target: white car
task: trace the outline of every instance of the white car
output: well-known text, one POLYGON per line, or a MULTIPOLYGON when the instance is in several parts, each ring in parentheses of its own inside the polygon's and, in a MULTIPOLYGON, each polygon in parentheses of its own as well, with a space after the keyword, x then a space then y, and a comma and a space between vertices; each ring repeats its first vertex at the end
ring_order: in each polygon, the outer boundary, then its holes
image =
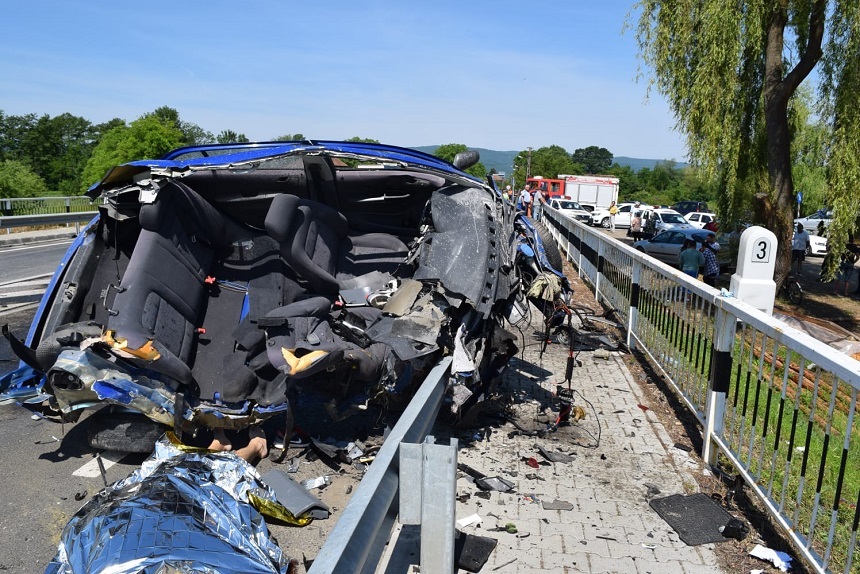
POLYGON ((642 225, 645 236, 655 235, 663 231, 670 230, 696 229, 681 214, 674 210, 666 208, 645 210, 642 215, 642 225))
POLYGON ((796 219, 794 220, 795 228, 798 223, 802 224, 805 231, 806 231, 811 235, 819 235, 819 227, 822 227, 825 233, 832 221, 832 211, 820 210, 803 218, 796 219))
MULTIPOLYGON (((651 205, 640 204, 637 209, 634 203, 624 203, 617 205, 618 211, 615 218, 615 225, 619 228, 629 228, 633 212, 639 210, 643 211, 651 209, 651 205)), ((609 219, 610 215, 608 209, 602 208, 594 211, 591 215, 591 224, 595 226, 600 226, 607 229, 610 227, 609 219)))
POLYGON ((574 219, 587 224, 591 221, 591 213, 583 208, 578 202, 564 198, 553 198, 548 201, 550 206, 569 218, 574 219))
POLYGON ((716 213, 696 212, 690 212, 684 216, 687 221, 693 226, 700 229, 704 227, 708 223, 716 219, 716 213))
POLYGON ((806 256, 825 256, 827 252, 827 238, 822 236, 814 235, 810 232, 810 244, 806 251, 806 256))

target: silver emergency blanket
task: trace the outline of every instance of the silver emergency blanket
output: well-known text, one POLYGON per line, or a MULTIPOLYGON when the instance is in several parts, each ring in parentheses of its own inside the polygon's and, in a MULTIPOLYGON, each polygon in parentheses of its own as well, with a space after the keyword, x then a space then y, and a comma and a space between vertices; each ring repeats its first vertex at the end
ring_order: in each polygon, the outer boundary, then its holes
POLYGON ((262 516, 249 501, 277 504, 274 493, 261 482, 253 466, 233 453, 204 451, 186 452, 162 438, 156 446, 155 453, 128 477, 104 489, 78 511, 64 529, 56 556, 47 567, 46 574, 175 574, 206 573, 289 574, 289 561, 271 538, 262 516))

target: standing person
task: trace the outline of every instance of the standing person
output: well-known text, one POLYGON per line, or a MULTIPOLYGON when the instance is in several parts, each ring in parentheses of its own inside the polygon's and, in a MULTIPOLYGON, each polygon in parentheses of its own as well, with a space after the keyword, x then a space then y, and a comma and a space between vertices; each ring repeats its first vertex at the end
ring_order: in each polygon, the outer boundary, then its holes
POLYGON ((679 255, 679 261, 682 272, 694 278, 698 278, 699 268, 705 265, 705 258, 703 254, 695 248, 697 243, 691 239, 686 239, 679 255))
POLYGON ((545 200, 541 191, 539 188, 535 188, 535 189, 532 195, 532 209, 533 219, 540 222, 542 209, 545 202, 545 200))
POLYGON ((857 260, 857 255, 849 251, 845 251, 842 255, 836 280, 835 291, 836 295, 840 294, 840 282, 843 283, 842 294, 844 296, 848 296, 848 289, 851 277, 854 270, 854 265, 857 260))
POLYGON ((630 233, 633 238, 634 242, 641 240, 642 226, 642 214, 641 210, 637 209, 633 212, 631 220, 630 227, 630 233))
POLYGON ((505 202, 508 203, 511 201, 511 185, 507 185, 502 195, 505 202))
POLYGON ((525 186, 519 195, 518 202, 518 209, 525 211, 527 216, 531 216, 531 195, 527 186, 525 186))
POLYGON ((707 242, 702 245, 701 252, 704 257, 704 264, 703 281, 708 285, 715 287, 715 282, 717 277, 720 273, 720 266, 717 259, 716 253, 709 242, 707 242))
POLYGON ((796 273, 800 275, 806 251, 810 246, 810 236, 804 229, 802 224, 798 223, 792 242, 792 261, 796 263, 796 273))
POLYGON ((610 232, 615 232, 615 217, 618 212, 618 208, 615 201, 612 201, 608 211, 609 211, 610 232))

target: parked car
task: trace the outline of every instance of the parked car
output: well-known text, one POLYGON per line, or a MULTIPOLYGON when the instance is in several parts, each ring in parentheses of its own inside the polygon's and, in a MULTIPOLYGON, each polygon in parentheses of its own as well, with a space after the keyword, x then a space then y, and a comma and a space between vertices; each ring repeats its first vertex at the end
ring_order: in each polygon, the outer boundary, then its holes
MULTIPOLYGON (((693 228, 671 229, 660 233, 649 239, 641 240, 634 243, 634 248, 672 266, 677 266, 679 262, 677 258, 686 239, 691 239, 697 242, 696 249, 701 248, 702 244, 706 242, 709 232, 693 228)), ((731 258, 730 250, 721 248, 718 252, 718 260, 724 269, 733 268, 735 263, 731 258)), ((717 236, 717 244, 723 246, 729 243, 729 238, 717 236)))
POLYGON ((795 226, 799 223, 802 224, 804 229, 811 235, 821 235, 828 229, 832 221, 832 211, 828 210, 820 210, 805 217, 796 219, 794 220, 795 226))
MULTIPOLYGON (((140 160, 116 167, 89 190, 100 212, 69 248, 52 280, 24 342, 3 328, 23 365, 0 379, 0 399, 24 399, 73 423, 86 408, 109 405, 88 418, 92 447, 147 450, 128 436, 129 424, 149 447, 166 427, 178 432, 239 430, 278 415, 300 417, 290 397, 301 387, 336 398, 336 405, 401 404, 445 355, 455 354, 450 378, 461 391, 447 401, 453 412, 462 413, 487 395, 517 347, 503 323, 522 302, 529 280, 540 273, 555 273, 565 286, 558 251, 529 219, 515 213, 496 190, 449 163, 417 151, 385 145, 344 142, 273 142, 201 146, 176 150, 157 160, 140 160)), ((454 161, 465 170, 470 164, 468 157, 454 161)))
POLYGON ((819 256, 824 257, 827 253, 827 245, 828 241, 827 238, 819 235, 814 235, 810 233, 810 245, 806 248, 806 256, 819 256))
MULTIPOLYGON (((629 228, 633 212, 639 210, 644 211, 652 207, 641 203, 637 209, 635 203, 623 203, 618 205, 618 212, 615 218, 615 225, 619 228, 629 228)), ((595 226, 600 226, 607 229, 610 227, 609 213, 608 209, 600 209, 594 211, 591 215, 591 224, 595 226)))
POLYGON ((573 200, 554 198, 549 201, 550 206, 569 218, 577 220, 587 224, 591 219, 591 213, 587 211, 577 202, 573 200))
POLYGON ((681 214, 674 210, 665 208, 645 210, 642 215, 643 234, 649 236, 653 236, 658 234, 663 231, 670 229, 696 229, 681 214))
POLYGON ((671 206, 672 209, 683 215, 693 212, 710 212, 707 203, 702 201, 681 201, 671 206))
POLYGON ((705 228, 706 225, 716 220, 716 214, 704 212, 690 212, 683 217, 693 226, 700 229, 705 228))

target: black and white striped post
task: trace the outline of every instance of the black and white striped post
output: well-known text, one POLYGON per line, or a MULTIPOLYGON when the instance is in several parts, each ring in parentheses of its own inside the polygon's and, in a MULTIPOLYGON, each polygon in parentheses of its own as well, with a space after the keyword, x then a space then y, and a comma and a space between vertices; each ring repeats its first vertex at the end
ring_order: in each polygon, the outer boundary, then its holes
POLYGON ((627 348, 632 351, 635 347, 635 339, 634 334, 636 331, 638 323, 638 311, 641 289, 642 262, 638 258, 633 260, 631 279, 630 308, 629 306, 626 340, 627 348))
POLYGON ((730 385, 732 369, 732 358, 731 353, 736 331, 736 318, 718 305, 715 315, 715 325, 712 352, 712 359, 708 394, 706 402, 704 444, 702 458, 709 465, 716 466, 719 449, 713 438, 722 435, 724 426, 726 400, 730 385))

